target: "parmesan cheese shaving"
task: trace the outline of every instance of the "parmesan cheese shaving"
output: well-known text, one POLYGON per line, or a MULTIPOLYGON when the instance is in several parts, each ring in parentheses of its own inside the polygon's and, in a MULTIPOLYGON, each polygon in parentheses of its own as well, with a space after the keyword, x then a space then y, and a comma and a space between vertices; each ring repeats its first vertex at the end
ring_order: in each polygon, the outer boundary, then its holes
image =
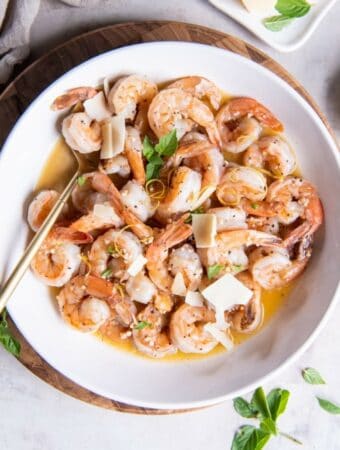
POLYGON ((171 287, 171 292, 175 295, 182 296, 186 296, 187 288, 186 288, 183 276, 181 272, 178 272, 175 277, 173 283, 171 287))
POLYGON ((135 276, 142 270, 144 266, 147 262, 147 259, 141 255, 138 255, 138 256, 127 269, 127 273, 131 276, 135 276))
POLYGON ((90 99, 86 100, 84 103, 84 107, 85 111, 89 117, 95 120, 100 121, 111 117, 111 113, 107 107, 105 97, 103 92, 100 92, 90 99))
POLYGON ((216 245, 215 240, 217 223, 216 214, 192 214, 192 225, 195 242, 197 248, 203 248, 212 247, 216 245))
POLYGON ((208 323, 204 325, 204 330, 211 334, 215 339, 225 347, 228 351, 232 350, 234 346, 233 342, 229 336, 227 335, 227 331, 222 331, 217 328, 216 324, 212 323, 208 323))
POLYGON ((100 159, 108 159, 113 157, 123 152, 124 150, 126 130, 124 116, 118 115, 113 117, 102 125, 102 134, 103 142, 100 155, 100 159))
POLYGON ((276 10, 275 11, 275 6, 277 2, 277 0, 242 0, 242 2, 245 7, 250 13, 261 14, 278 14, 276 10))
POLYGON ((203 306, 204 298, 199 292, 188 291, 186 294, 185 301, 185 303, 191 306, 198 307, 199 307, 203 306))

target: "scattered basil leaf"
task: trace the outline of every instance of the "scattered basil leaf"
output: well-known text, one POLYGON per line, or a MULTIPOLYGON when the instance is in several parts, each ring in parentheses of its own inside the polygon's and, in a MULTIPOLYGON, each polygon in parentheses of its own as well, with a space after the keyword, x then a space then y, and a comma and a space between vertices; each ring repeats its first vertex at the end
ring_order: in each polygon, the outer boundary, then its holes
POLYGON ((148 162, 146 168, 146 180, 148 181, 159 177, 159 172, 164 163, 162 156, 171 156, 176 151, 178 144, 176 133, 176 128, 166 135, 161 137, 158 144, 153 146, 148 136, 145 136, 143 143, 143 154, 148 162))
POLYGON ((224 267, 225 266, 217 264, 215 265, 209 266, 207 269, 207 275, 209 280, 210 280, 218 275, 224 267))
POLYGON ((272 419, 275 420, 285 411, 289 398, 290 394, 289 391, 278 388, 277 389, 273 389, 267 396, 267 401, 271 415, 272 419))
POLYGON ((232 444, 231 450, 260 450, 263 448, 270 438, 270 434, 267 433, 262 430, 255 427, 251 425, 246 425, 241 427, 235 435, 232 444))
POLYGON ((86 181, 86 177, 84 175, 80 175, 77 179, 77 183, 80 187, 84 185, 86 181))
POLYGON ((117 254, 117 252, 113 245, 111 245, 107 247, 107 253, 112 256, 113 255, 117 254))
POLYGON ((239 415, 246 418, 256 418, 257 416, 257 412, 252 410, 250 403, 241 397, 236 397, 233 401, 234 408, 239 415))
POLYGON ((271 414, 267 400, 265 393, 262 387, 258 387, 255 391, 252 398, 250 403, 253 410, 258 412, 261 418, 264 419, 268 418, 272 418, 271 414))
POLYGON ((296 18, 305 16, 309 11, 312 5, 305 0, 278 0, 274 8, 281 14, 289 18, 296 18))
POLYGON ((281 30, 292 22, 292 19, 282 15, 275 15, 277 16, 272 16, 265 19, 263 21, 264 26, 269 30, 275 32, 281 31, 281 30))
POLYGON ((201 214, 205 213, 204 208, 201 206, 196 209, 192 211, 191 211, 189 216, 185 221, 185 223, 191 223, 192 221, 192 215, 195 214, 201 214))
POLYGON ((240 264, 235 264, 231 266, 232 270, 235 272, 239 272, 243 270, 244 268, 244 266, 240 264))
POLYGON ((302 371, 302 375, 304 379, 307 383, 315 385, 326 384, 326 383, 317 370, 313 368, 306 368, 302 371))
POLYGON ((15 356, 19 356, 20 354, 21 347, 19 342, 13 337, 9 329, 7 319, 7 313, 6 308, 0 315, 0 342, 6 350, 15 356))
POLYGON ((176 150, 178 146, 177 133, 176 129, 171 130, 168 134, 161 137, 158 144, 156 144, 155 149, 157 153, 161 156, 172 156, 176 150))
POLYGON ((259 208, 259 204, 257 203, 251 203, 251 208, 255 210, 259 208))
POLYGON ((139 321, 134 327, 135 330, 143 330, 144 328, 151 327, 151 323, 150 323, 146 321, 139 321))
POLYGON ((101 277, 106 279, 111 277, 112 273, 112 269, 108 268, 101 273, 101 277))
POLYGON ((317 397, 317 399, 321 408, 328 412, 328 413, 337 415, 340 414, 340 406, 333 403, 325 399, 324 399, 317 397))

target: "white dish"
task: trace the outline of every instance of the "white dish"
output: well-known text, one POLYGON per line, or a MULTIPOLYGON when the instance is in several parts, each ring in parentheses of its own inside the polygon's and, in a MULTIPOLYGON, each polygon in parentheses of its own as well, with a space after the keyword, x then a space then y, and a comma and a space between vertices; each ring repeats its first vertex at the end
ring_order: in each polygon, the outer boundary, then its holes
POLYGON ((48 108, 55 97, 69 88, 80 85, 98 85, 106 75, 133 73, 143 74, 158 82, 190 74, 201 74, 214 81, 228 92, 252 96, 267 105, 286 126, 286 134, 297 151, 300 166, 305 176, 318 186, 325 208, 326 224, 318 235, 313 258, 305 273, 299 280, 287 303, 263 331, 230 354, 225 353, 199 360, 171 362, 153 361, 122 352, 90 335, 80 333, 65 324, 58 313, 46 288, 28 271, 11 300, 8 309, 20 331, 40 355, 57 370, 83 387, 112 399, 135 405, 158 408, 187 408, 213 404, 254 388, 291 362, 310 345, 331 313, 339 278, 340 258, 339 246, 340 204, 333 193, 340 192, 340 164, 336 145, 315 111, 287 84, 268 70, 238 55, 213 47, 190 43, 163 42, 129 46, 97 56, 75 68, 50 85, 30 106, 15 125, 3 148, 0 161, 0 187, 2 210, 2 237, 0 247, 0 266, 4 275, 8 273, 24 248, 28 233, 25 219, 27 202, 50 151, 59 135, 56 126, 58 115, 48 108))
MULTIPOLYGON (((312 1, 313 5, 309 13, 305 16, 296 20, 290 25, 279 32, 273 32, 266 29, 261 22, 262 17, 249 13, 242 5, 240 0, 209 0, 209 2, 241 24, 248 29, 258 37, 272 47, 282 52, 290 52, 296 50, 306 43, 322 20, 330 10, 337 0, 322 0, 312 1)), ((273 14, 267 14, 264 17, 267 17, 273 14)))

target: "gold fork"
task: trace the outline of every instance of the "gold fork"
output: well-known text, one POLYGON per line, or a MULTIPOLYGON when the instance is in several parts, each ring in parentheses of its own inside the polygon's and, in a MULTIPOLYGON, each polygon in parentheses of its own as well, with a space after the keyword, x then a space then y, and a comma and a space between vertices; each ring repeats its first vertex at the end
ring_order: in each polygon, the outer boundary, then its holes
POLYGON ((29 244, 7 280, 0 290, 0 313, 3 311, 10 298, 29 266, 33 258, 56 221, 77 182, 78 177, 88 170, 89 162, 86 157, 87 156, 70 149, 76 161, 78 166, 76 171, 55 204, 42 225, 29 244))

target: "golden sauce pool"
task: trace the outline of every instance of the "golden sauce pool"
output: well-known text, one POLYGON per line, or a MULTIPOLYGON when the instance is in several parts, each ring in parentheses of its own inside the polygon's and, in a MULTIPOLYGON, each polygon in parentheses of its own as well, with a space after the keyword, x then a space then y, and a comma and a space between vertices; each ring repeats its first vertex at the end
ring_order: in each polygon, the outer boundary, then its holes
MULTIPOLYGON (((64 140, 60 138, 52 150, 41 173, 36 186, 37 191, 44 189, 55 189, 61 192, 76 170, 76 163, 73 156, 64 140)), ((292 284, 284 288, 271 291, 262 291, 261 297, 264 310, 264 316, 262 324, 255 333, 249 334, 243 334, 232 332, 232 337, 236 345, 241 344, 260 331, 278 311, 284 303, 292 288, 292 284)), ((97 334, 96 332, 97 337, 103 341, 112 345, 119 350, 126 351, 140 357, 149 358, 137 351, 133 345, 131 338, 121 340, 119 327, 107 329, 103 327, 97 334)), ((160 360, 163 361, 172 361, 200 359, 206 357, 207 355, 193 354, 186 354, 178 352, 174 355, 170 355, 160 360)), ((209 356, 218 354, 225 351, 223 345, 218 345, 208 354, 209 356)), ((59 291, 56 287, 50 289, 51 296, 54 302, 59 291)))

